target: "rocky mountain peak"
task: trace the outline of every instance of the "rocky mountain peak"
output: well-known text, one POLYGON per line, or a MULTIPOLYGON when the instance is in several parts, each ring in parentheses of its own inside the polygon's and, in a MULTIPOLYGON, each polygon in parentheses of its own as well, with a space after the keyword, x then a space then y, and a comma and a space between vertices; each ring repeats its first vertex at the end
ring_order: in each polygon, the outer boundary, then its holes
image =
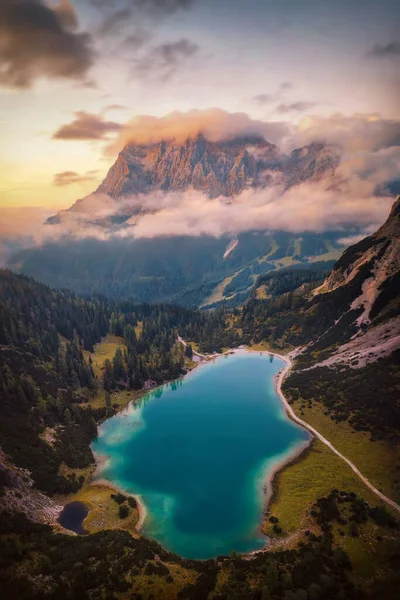
POLYGON ((258 185, 258 175, 271 163, 275 164, 280 154, 274 145, 257 136, 247 136, 216 142, 208 140, 201 132, 196 135, 188 137, 184 142, 166 141, 145 145, 130 143, 121 151, 115 163, 109 171, 104 181, 97 190, 114 198, 139 193, 148 193, 155 190, 175 191, 190 188, 199 189, 211 197, 222 195, 229 196, 241 192, 247 185, 258 185), (253 149, 257 149, 257 156, 252 156, 253 149))
MULTIPOLYGON (((70 210, 94 216, 96 212, 96 194, 104 194, 113 199, 121 199, 139 194, 148 194, 155 191, 175 192, 190 189, 199 190, 211 198, 222 196, 231 197, 250 187, 258 188, 267 187, 276 176, 285 188, 309 180, 319 179, 327 173, 332 175, 340 159, 338 153, 330 147, 323 144, 312 144, 293 151, 290 156, 283 155, 277 147, 258 135, 245 135, 218 141, 210 141, 201 133, 187 137, 184 141, 167 140, 146 144, 128 143, 119 154, 104 180, 94 194, 76 202, 70 210)), ((62 217, 59 213, 48 221, 52 223, 59 222, 62 217)))
POLYGON ((385 222, 378 230, 374 235, 375 237, 380 238, 384 237, 388 239, 400 238, 400 195, 392 206, 389 216, 385 222))
POLYGON ((333 146, 325 144, 321 142, 313 142, 306 146, 293 150, 287 160, 286 167, 288 185, 294 185, 306 181, 315 181, 326 175, 333 175, 340 162, 340 153, 338 149, 333 146))

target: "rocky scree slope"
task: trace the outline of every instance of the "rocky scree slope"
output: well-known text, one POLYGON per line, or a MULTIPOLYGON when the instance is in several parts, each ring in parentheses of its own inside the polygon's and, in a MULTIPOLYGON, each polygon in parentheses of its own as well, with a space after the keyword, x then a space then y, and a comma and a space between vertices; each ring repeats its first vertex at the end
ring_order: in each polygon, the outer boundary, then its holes
POLYGON ((363 366, 368 362, 390 354, 400 347, 400 196, 394 204, 387 220, 375 233, 347 249, 340 258, 323 284, 315 290, 312 305, 321 307, 333 304, 337 317, 332 325, 307 348, 330 348, 335 351, 335 355, 319 364, 331 364, 337 362, 351 363, 357 356, 360 360, 354 362, 358 367, 363 366))

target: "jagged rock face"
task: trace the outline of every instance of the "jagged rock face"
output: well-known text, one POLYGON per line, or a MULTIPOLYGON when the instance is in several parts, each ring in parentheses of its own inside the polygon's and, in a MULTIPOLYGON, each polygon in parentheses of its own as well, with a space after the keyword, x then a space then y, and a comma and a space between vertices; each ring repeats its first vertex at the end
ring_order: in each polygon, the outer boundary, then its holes
POLYGON ((350 284, 355 277, 360 273, 360 269, 364 268, 366 273, 362 284, 361 294, 355 298, 350 308, 354 309, 363 308, 363 312, 358 319, 358 325, 368 325, 378 312, 377 306, 381 311, 384 305, 391 305, 393 314, 400 310, 399 302, 400 266, 400 196, 393 206, 387 221, 373 234, 347 249, 334 267, 331 273, 324 283, 316 292, 318 294, 332 291, 350 284))
POLYGON ((349 247, 343 254, 334 267, 331 273, 321 288, 322 291, 331 291, 351 281, 362 265, 374 259, 379 259, 379 263, 377 266, 381 271, 387 262, 387 276, 391 276, 400 270, 400 198, 394 203, 389 216, 385 223, 372 235, 349 247))
POLYGON ((287 185, 297 185, 305 181, 315 181, 326 175, 334 175, 335 171, 339 164, 340 158, 333 148, 322 143, 314 143, 294 150, 289 157, 285 165, 286 181, 287 185))
POLYGON ((34 482, 29 471, 16 466, 8 455, 0 448, 0 471, 4 484, 4 489, 0 501, 0 508, 9 512, 24 513, 29 519, 41 523, 55 525, 58 517, 63 507, 34 487, 34 482))
POLYGON ((105 204, 105 197, 117 200, 140 194, 149 194, 155 191, 175 192, 190 189, 199 190, 211 198, 222 196, 231 197, 241 193, 246 188, 260 188, 267 187, 273 183, 281 185, 283 189, 308 181, 314 181, 333 174, 340 161, 337 150, 331 146, 314 143, 295 150, 288 156, 281 153, 276 146, 262 138, 253 136, 241 137, 226 141, 212 142, 199 133, 180 144, 173 141, 163 141, 148 145, 141 145, 130 143, 121 151, 116 161, 95 193, 77 201, 69 210, 60 212, 46 221, 52 224, 62 222, 71 213, 79 213, 97 225, 107 226, 124 223, 128 218, 145 213, 139 202, 125 214, 121 204, 122 213, 115 212, 115 216, 104 220, 95 212, 99 209, 95 194, 102 194, 102 208, 105 204))
POLYGON ((201 135, 195 137, 187 139, 183 144, 163 141, 152 145, 144 145, 128 144, 122 151, 108 173, 106 178, 97 191, 115 198, 140 193, 146 193, 156 190, 173 191, 186 189, 190 187, 203 191, 212 198, 220 195, 231 196, 240 192, 245 188, 259 183, 258 176, 268 168, 276 168, 279 160, 279 153, 276 146, 260 138, 240 138, 223 142, 210 142, 201 135))

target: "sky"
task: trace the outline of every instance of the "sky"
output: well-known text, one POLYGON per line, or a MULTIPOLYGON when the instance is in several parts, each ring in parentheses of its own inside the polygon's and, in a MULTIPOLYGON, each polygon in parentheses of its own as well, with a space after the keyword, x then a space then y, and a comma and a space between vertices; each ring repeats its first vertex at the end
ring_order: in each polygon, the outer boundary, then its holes
POLYGON ((322 132, 335 139, 346 137, 347 150, 382 152, 400 145, 400 2, 394 0, 167 0, 1 0, 0 15, 0 207, 11 209, 39 206, 50 211, 69 207, 75 200, 92 192, 101 182, 127 135, 150 124, 174 112, 174 122, 201 114, 241 114, 240 118, 268 124, 264 130, 276 137, 272 141, 288 150, 322 132))

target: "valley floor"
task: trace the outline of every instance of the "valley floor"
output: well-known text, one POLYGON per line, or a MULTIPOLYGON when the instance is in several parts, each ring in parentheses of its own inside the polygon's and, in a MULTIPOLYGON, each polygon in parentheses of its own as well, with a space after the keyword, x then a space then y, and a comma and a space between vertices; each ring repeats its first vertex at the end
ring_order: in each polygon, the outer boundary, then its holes
MULTIPOLYGON (((323 415, 319 407, 307 408, 302 405, 301 414, 306 415, 306 419, 300 418, 293 409, 295 405, 300 410, 300 402, 291 405, 286 398, 282 390, 283 381, 293 366, 292 359, 296 353, 280 354, 260 346, 255 346, 248 349, 258 351, 265 351, 276 356, 285 362, 287 366, 278 373, 276 380, 276 391, 284 405, 289 417, 307 429, 350 467, 363 484, 360 489, 365 489, 365 486, 382 501, 396 511, 400 512, 400 506, 382 491, 389 493, 393 492, 393 481, 398 473, 397 462, 393 457, 393 448, 389 449, 383 442, 376 442, 371 453, 371 443, 363 432, 354 432, 347 423, 343 423, 339 426, 332 422, 330 418, 323 415), (382 474, 382 463, 387 467, 382 474)), ((123 346, 123 339, 109 335, 101 343, 96 345, 95 351, 92 355, 93 367, 97 376, 101 376, 105 360, 110 358, 114 355, 116 348, 123 346)), ((136 392, 127 390, 121 390, 113 393, 112 398, 114 404, 120 410, 124 409, 131 401, 135 402, 149 390, 144 389, 136 392)), ((93 406, 98 406, 104 403, 104 390, 99 390, 97 394, 89 403, 93 406)), ((204 361, 212 359, 219 355, 205 355, 194 349, 194 355, 204 361)), ((190 369, 198 367, 199 362, 187 360, 186 368, 190 369)), ((178 335, 178 341, 186 346, 187 342, 178 335)), ((226 350, 225 355, 233 350, 226 350)))
MULTIPOLYGON (((282 467, 274 477, 272 498, 266 508, 262 531, 271 538, 270 551, 297 546, 305 537, 305 532, 310 529, 318 533, 311 514, 313 506, 317 499, 327 495, 334 489, 353 491, 372 505, 387 504, 395 514, 400 510, 400 506, 385 494, 393 492, 393 482, 398 471, 393 451, 381 442, 371 443, 363 432, 355 432, 345 423, 337 425, 317 407, 307 408, 299 401, 290 405, 282 391, 282 384, 292 366, 292 356, 277 354, 266 348, 257 347, 248 349, 269 351, 285 361, 286 365, 277 376, 276 383, 277 392, 285 406, 289 416, 311 432, 314 437, 310 446, 299 456, 282 467), (271 515, 278 519, 280 532, 276 532, 270 519, 271 515), (390 466, 382 472, 382 464, 390 466)), ((92 481, 92 471, 87 474, 85 485, 75 495, 56 499, 63 504, 79 499, 91 509, 83 526, 92 533, 106 529, 125 529, 137 538, 141 520, 140 511, 133 509, 127 519, 120 519, 118 512, 118 506, 111 497, 111 491, 108 482, 92 481)), ((355 567, 354 577, 356 581, 369 581, 383 573, 385 566, 386 547, 392 541, 383 535, 378 526, 370 523, 360 527, 359 535, 355 537, 350 533, 348 525, 335 532, 335 543, 347 552, 355 567), (379 554, 376 550, 376 535, 382 537, 379 554)), ((114 354, 116 348, 124 343, 121 337, 109 336, 96 347, 92 359, 96 375, 100 376, 105 360, 114 354)), ((113 403, 119 404, 118 410, 125 408, 129 402, 138 400, 147 390, 137 392, 121 391, 113 393, 113 403)), ((215 356, 203 355, 195 350, 194 354, 200 358, 199 362, 187 360, 187 369, 196 368, 198 364, 215 356)), ((103 403, 103 390, 90 401, 97 407, 103 403)), ((186 344, 185 340, 179 338, 180 343, 186 344)))

